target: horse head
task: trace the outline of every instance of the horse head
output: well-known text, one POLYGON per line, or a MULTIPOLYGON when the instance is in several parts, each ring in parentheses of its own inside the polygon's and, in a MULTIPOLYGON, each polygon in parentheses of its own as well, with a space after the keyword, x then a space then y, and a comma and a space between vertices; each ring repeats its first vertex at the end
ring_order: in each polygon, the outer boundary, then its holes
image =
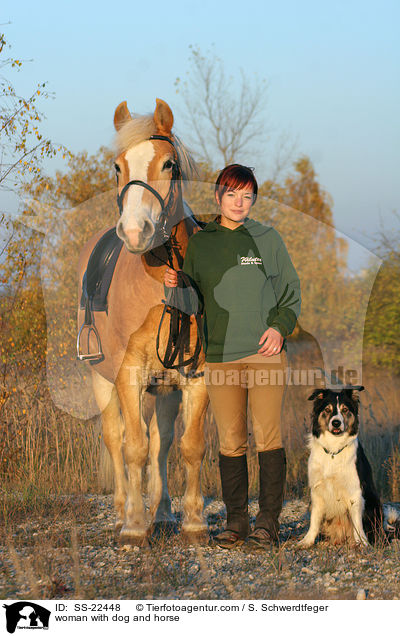
POLYGON ((154 115, 132 117, 124 101, 115 110, 114 123, 117 133, 116 141, 118 155, 115 162, 118 190, 118 203, 120 211, 120 218, 116 227, 118 237, 123 240, 128 250, 135 253, 142 253, 165 241, 172 227, 177 221, 176 215, 182 209, 181 180, 187 178, 186 169, 190 161, 187 155, 186 167, 181 155, 179 141, 171 132, 173 124, 173 114, 167 103, 157 98, 154 115))

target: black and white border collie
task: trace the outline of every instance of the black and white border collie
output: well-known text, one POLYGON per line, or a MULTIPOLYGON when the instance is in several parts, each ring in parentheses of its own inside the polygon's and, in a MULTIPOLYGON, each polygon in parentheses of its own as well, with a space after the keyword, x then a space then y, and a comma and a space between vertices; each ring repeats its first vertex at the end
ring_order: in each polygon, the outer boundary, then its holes
POLYGON ((371 467, 358 438, 358 415, 359 397, 358 392, 363 390, 364 386, 355 386, 337 391, 329 389, 316 389, 308 399, 314 401, 312 416, 312 432, 309 437, 309 446, 311 451, 308 463, 308 478, 311 491, 311 518, 308 532, 298 545, 302 547, 312 546, 320 531, 334 544, 347 543, 368 545, 368 542, 374 543, 380 538, 389 538, 400 534, 400 516, 393 508, 383 509, 379 496, 374 485, 371 467))

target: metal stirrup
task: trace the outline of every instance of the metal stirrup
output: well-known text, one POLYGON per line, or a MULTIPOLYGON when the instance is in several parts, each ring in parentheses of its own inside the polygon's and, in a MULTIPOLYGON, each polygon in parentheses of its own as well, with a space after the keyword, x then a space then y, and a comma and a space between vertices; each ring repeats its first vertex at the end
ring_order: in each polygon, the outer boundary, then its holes
POLYGON ((78 333, 77 340, 77 357, 80 361, 91 360, 104 360, 104 355, 102 350, 100 337, 97 329, 93 323, 89 325, 84 323, 80 328, 78 333), (97 343, 97 347, 98 351, 95 353, 89 353, 89 342, 91 333, 94 333, 97 343), (87 353, 81 353, 81 340, 82 334, 85 329, 88 331, 87 336, 87 353))
POLYGON ((90 361, 100 361, 104 359, 104 356, 101 345, 101 340, 93 319, 92 299, 87 296, 85 306, 85 316, 84 321, 78 332, 77 341, 77 356, 78 360, 83 361, 87 360, 90 361), (90 353, 90 336, 91 332, 95 335, 97 343, 97 352, 93 353, 90 353), (86 353, 81 353, 81 338, 85 329, 87 329, 87 344, 86 353))

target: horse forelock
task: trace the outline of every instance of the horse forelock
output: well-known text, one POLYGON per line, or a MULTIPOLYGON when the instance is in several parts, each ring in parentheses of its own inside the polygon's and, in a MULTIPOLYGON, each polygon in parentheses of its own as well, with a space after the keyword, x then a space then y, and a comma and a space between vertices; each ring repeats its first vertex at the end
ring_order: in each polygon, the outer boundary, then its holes
POLYGON ((136 116, 124 123, 115 135, 115 142, 117 153, 121 154, 142 142, 149 139, 150 136, 157 133, 157 129, 152 115, 146 115, 142 116, 136 116))
MULTIPOLYGON (((126 122, 118 131, 115 138, 115 144, 118 155, 126 152, 130 149, 144 141, 148 140, 152 135, 159 134, 152 115, 144 115, 142 116, 136 116, 126 122)), ((171 140, 175 146, 179 162, 183 181, 191 181, 198 173, 196 163, 188 150, 177 135, 171 134, 171 140)))

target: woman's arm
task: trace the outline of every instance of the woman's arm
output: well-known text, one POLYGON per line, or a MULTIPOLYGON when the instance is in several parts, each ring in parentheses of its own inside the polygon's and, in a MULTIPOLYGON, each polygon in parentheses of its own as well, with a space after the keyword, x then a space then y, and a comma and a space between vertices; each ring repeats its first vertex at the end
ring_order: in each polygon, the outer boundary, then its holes
POLYGON ((268 325, 279 331, 284 338, 291 334, 295 327, 301 308, 301 300, 300 281, 289 254, 283 241, 278 234, 280 243, 276 255, 278 274, 271 279, 277 301, 276 306, 272 308, 267 319, 268 325))
POLYGON ((285 338, 292 333, 296 325, 297 319, 300 313, 301 301, 300 281, 297 274, 285 245, 279 234, 275 233, 278 241, 278 248, 275 255, 276 261, 277 274, 271 277, 271 281, 276 296, 277 304, 270 310, 267 320, 269 327, 261 337, 259 343, 262 347, 259 349, 259 353, 266 356, 274 355, 281 350, 285 338))
POLYGON ((167 267, 164 277, 164 288, 167 305, 176 307, 185 313, 194 314, 203 312, 203 298, 195 277, 195 272, 192 251, 189 241, 181 274, 167 267))

